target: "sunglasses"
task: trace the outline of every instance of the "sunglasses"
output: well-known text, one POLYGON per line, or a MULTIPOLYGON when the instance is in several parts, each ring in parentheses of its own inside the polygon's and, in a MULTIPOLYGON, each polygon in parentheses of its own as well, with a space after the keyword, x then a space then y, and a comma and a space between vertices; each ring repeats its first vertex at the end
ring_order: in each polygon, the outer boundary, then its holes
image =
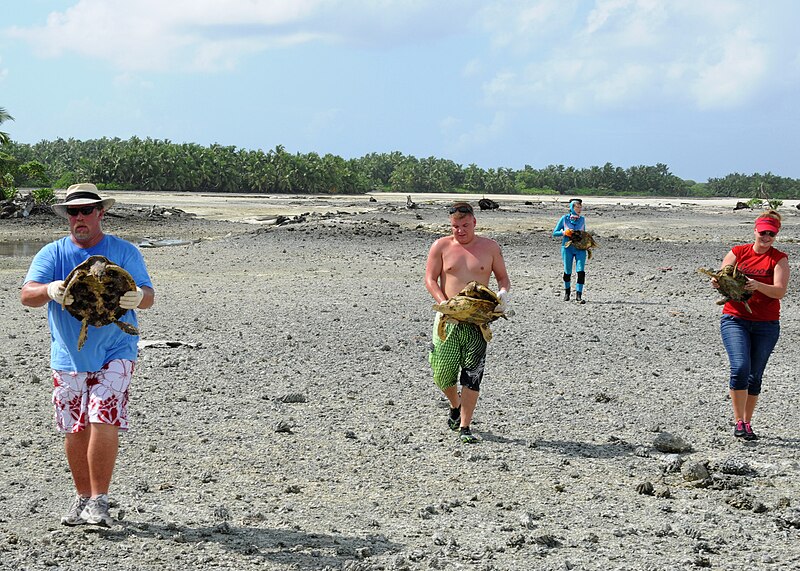
POLYGON ((456 207, 450 207, 449 210, 449 214, 454 214, 457 212, 465 214, 473 214, 473 210, 472 207, 468 206, 458 206, 456 207))
POLYGON ((85 216, 90 214, 98 207, 95 205, 89 205, 81 207, 67 207, 66 211, 69 216, 77 216, 79 213, 85 216))
POLYGON ((771 237, 775 237, 777 234, 776 232, 768 231, 758 231, 759 235, 764 236, 766 235, 771 237))

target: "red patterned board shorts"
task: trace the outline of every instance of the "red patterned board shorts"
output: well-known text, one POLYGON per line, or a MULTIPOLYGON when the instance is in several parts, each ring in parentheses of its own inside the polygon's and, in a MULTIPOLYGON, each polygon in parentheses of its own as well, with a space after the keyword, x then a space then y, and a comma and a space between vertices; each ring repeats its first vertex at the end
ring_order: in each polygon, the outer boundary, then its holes
POLYGON ((134 360, 116 359, 104 365, 99 372, 82 372, 53 370, 54 387, 52 397, 55 413, 55 420, 58 431, 62 433, 77 433, 85 429, 88 423, 98 423, 116 426, 123 431, 128 429, 128 390, 135 364, 134 360))

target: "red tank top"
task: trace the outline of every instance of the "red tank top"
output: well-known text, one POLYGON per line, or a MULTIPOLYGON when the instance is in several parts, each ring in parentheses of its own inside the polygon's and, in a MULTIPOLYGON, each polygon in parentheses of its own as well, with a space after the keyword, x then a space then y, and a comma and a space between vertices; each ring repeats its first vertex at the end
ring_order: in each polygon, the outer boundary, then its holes
MULTIPOLYGON (((766 284, 773 285, 775 267, 781 259, 788 257, 786 254, 772 247, 765 253, 759 254, 754 251, 753 244, 743 244, 732 248, 738 264, 738 270, 744 273, 747 277, 766 284)), ((780 300, 766 296, 757 290, 747 302, 753 313, 749 313, 742 302, 727 302, 724 306, 722 313, 753 321, 772 321, 780 319, 780 300)))

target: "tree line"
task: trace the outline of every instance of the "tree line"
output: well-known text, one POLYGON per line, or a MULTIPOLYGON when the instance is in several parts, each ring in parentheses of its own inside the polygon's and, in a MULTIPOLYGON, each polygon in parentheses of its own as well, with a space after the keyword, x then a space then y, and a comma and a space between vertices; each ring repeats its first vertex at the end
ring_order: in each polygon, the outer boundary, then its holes
POLYGON ((74 183, 89 180, 106 189, 132 189, 148 191, 180 191, 318 194, 358 194, 370 191, 500 194, 545 194, 667 196, 706 196, 800 198, 800 180, 776 176, 770 173, 746 175, 736 173, 699 183, 673 175, 665 164, 624 168, 610 164, 586 168, 552 165, 539 169, 526 165, 523 169, 466 167, 449 160, 434 157, 420 158, 398 152, 368 154, 359 158, 347 159, 331 154, 291 153, 279 145, 269 151, 241 149, 233 146, 174 143, 168 140, 103 138, 90 140, 60 139, 32 144, 17 143, 7 137, 0 139, 0 176, 12 177, 14 186, 64 188, 74 183))

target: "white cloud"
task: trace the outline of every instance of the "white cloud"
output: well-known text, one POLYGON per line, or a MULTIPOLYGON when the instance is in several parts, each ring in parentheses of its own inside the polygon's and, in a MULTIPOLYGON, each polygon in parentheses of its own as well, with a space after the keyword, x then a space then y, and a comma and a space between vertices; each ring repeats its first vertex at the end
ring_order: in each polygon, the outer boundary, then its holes
MULTIPOLYGON (((0 82, 3 81, 8 74, 8 69, 3 67, 0 65, 0 82)), ((0 58, 0 64, 3 64, 2 63, 2 58, 0 58)))
POLYGON ((228 0, 224 2, 204 0, 163 2, 159 0, 82 0, 63 12, 51 12, 44 26, 29 28, 13 28, 8 32, 11 36, 26 40, 42 55, 55 56, 71 52, 111 62, 121 70, 164 70, 176 67, 203 69, 229 68, 237 57, 272 44, 290 43, 297 32, 283 28, 305 16, 319 3, 312 0, 281 0, 269 2, 255 2, 244 0, 228 0))
MULTIPOLYGON (((505 134, 509 126, 509 122, 508 115, 504 112, 495 112, 491 118, 490 123, 484 123, 473 126, 471 130, 455 135, 454 139, 451 145, 455 153, 459 153, 467 150, 471 150, 477 148, 484 148, 488 144, 498 140, 505 134)), ((449 129, 451 129, 457 126, 458 121, 451 117, 447 117, 440 125, 449 129)))
POLYGON ((797 15, 798 10, 789 2, 760 3, 743 0, 708 0, 700 3, 689 0, 597 0, 589 10, 582 10, 571 1, 554 10, 554 0, 543 0, 532 4, 508 1, 496 3, 481 19, 496 49, 484 58, 483 68, 498 70, 483 83, 486 100, 491 107, 537 106, 572 113, 589 113, 605 109, 628 109, 632 106, 658 106, 677 102, 699 109, 730 108, 745 104, 778 77, 778 69, 788 65, 797 44, 790 26, 779 25, 782 19, 792 19, 787 12, 797 15), (795 47, 790 52, 780 47, 790 41, 795 47))
POLYGON ((108 61, 120 70, 216 70, 234 67, 244 55, 311 42, 345 43, 368 45, 396 42, 414 43, 417 38, 450 34, 454 24, 465 21, 464 9, 478 1, 427 0, 262 0, 80 0, 62 12, 52 12, 43 26, 10 28, 6 32, 13 37, 27 41, 42 55, 54 57, 70 53, 108 61))

